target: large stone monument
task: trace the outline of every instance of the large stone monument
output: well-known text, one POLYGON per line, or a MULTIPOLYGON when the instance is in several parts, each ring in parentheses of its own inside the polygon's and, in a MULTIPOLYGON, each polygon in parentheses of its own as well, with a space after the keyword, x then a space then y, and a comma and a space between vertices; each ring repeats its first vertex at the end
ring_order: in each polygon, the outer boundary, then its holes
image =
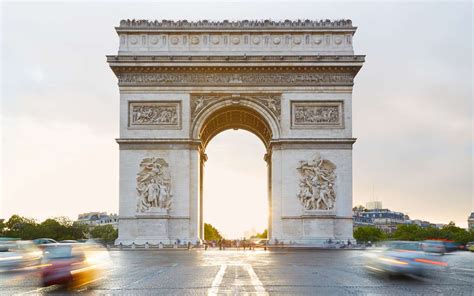
POLYGON ((354 55, 352 41, 356 29, 349 20, 331 21, 236 21, 210 22, 123 20, 116 29, 120 42, 118 54, 106 58, 118 80, 120 95, 120 136, 117 140, 120 151, 120 189, 119 234, 116 244, 171 243, 177 240, 196 242, 203 239, 203 212, 206 202, 203 185, 206 146, 213 137, 226 129, 244 129, 253 133, 263 141, 267 151, 264 158, 268 166, 269 240, 290 244, 318 244, 328 240, 352 240, 352 147, 355 141, 352 135, 352 96, 353 82, 364 61, 364 56, 354 55))

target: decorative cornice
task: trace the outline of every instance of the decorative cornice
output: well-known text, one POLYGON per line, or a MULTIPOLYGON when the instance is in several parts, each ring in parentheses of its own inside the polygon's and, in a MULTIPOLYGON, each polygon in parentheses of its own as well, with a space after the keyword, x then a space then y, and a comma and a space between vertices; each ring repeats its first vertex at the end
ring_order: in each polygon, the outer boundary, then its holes
POLYGON ((279 139, 270 141, 272 145, 283 144, 304 143, 308 144, 319 143, 344 143, 353 144, 356 142, 357 138, 320 138, 314 139, 308 138, 283 138, 279 139))
POLYGON ((277 29, 281 30, 296 29, 315 29, 342 28, 353 29, 352 21, 348 19, 334 20, 286 20, 282 21, 264 20, 252 20, 230 21, 229 20, 217 21, 201 20, 197 21, 177 20, 179 21, 169 20, 165 20, 157 21, 128 19, 126 20, 121 20, 120 25, 117 29, 175 29, 183 30, 190 29, 216 29, 220 30, 233 29, 245 30, 252 29, 277 29))
POLYGON ((277 139, 270 141, 270 146, 272 150, 287 149, 336 149, 351 150, 353 145, 357 139, 355 138, 329 138, 307 139, 302 138, 296 139, 283 139, 277 139))
POLYGON ((170 139, 161 138, 163 139, 145 138, 119 138, 115 140, 119 145, 119 150, 142 150, 153 149, 157 150, 161 149, 168 150, 182 150, 195 149, 199 150, 201 147, 201 141, 197 140, 187 139, 176 139, 168 138, 170 139))
POLYGON ((123 63, 167 63, 171 62, 174 64, 191 63, 202 62, 207 64, 216 63, 279 63, 277 64, 286 63, 316 63, 321 64, 326 63, 335 64, 360 63, 360 67, 365 60, 365 55, 294 55, 269 55, 265 56, 259 55, 232 55, 226 56, 218 55, 214 56, 196 55, 113 55, 107 55, 107 62, 112 64, 123 63))

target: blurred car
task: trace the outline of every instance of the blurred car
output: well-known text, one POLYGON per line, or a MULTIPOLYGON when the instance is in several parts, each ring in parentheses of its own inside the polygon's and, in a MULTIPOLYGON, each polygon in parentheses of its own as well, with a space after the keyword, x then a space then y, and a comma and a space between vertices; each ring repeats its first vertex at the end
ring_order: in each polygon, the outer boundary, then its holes
POLYGON ((39 245, 40 245, 57 244, 58 242, 56 240, 48 238, 37 238, 39 239, 34 239, 33 242, 34 244, 39 245))
POLYGON ((460 243, 448 240, 444 240, 444 245, 446 249, 446 252, 449 252, 458 251, 462 249, 460 243))
POLYGON ((62 244, 67 243, 80 243, 76 240, 62 240, 58 242, 62 244))
POLYGON ((5 270, 19 269, 20 268, 36 266, 40 263, 42 255, 41 250, 34 244, 30 241, 13 241, 8 243, 3 241, 3 246, 9 246, 6 250, 2 248, 4 251, 0 252, 0 269, 5 270))
POLYGON ((466 250, 473 252, 474 252, 474 242, 468 242, 465 247, 466 247, 466 250))
POLYGON ((385 242, 384 247, 373 252, 368 261, 366 266, 370 272, 392 275, 409 275, 422 276, 434 271, 444 271, 448 264, 442 260, 442 256, 426 252, 423 251, 421 242, 403 241, 392 241, 390 242, 385 242))
POLYGON ((60 245, 50 246, 45 248, 42 262, 41 275, 43 286, 58 285, 65 285, 74 289, 94 282, 101 278, 103 267, 103 263, 100 258, 94 255, 95 250, 95 246, 78 244, 58 244, 60 245))
POLYGON ((19 238, 1 237, 0 238, 0 252, 6 252, 11 248, 15 247, 15 241, 21 240, 19 238))
POLYGON ((422 242, 421 246, 423 250, 423 251, 431 253, 436 253, 443 254, 447 252, 445 244, 443 241, 435 240, 427 240, 422 242))

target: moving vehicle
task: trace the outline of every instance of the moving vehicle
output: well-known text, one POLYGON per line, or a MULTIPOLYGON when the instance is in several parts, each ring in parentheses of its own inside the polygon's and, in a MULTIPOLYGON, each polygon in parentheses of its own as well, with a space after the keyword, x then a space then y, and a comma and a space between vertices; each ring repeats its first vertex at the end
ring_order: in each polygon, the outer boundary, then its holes
POLYGON ((34 244, 39 245, 55 244, 59 243, 56 240, 48 238, 37 238, 39 239, 34 239, 33 242, 34 244))
POLYGON ((41 275, 42 282, 44 286, 48 286, 57 284, 67 286, 74 289, 94 282, 101 278, 103 263, 100 257, 94 256, 96 246, 77 244, 59 244, 49 246, 45 248, 42 262, 41 275))
POLYGON ((368 271, 381 274, 394 275, 410 275, 421 276, 426 275, 433 271, 442 271, 449 265, 443 261, 441 255, 424 252, 422 248, 422 243, 409 241, 391 241, 384 243, 384 247, 373 251, 366 265, 368 271))
POLYGON ((15 241, 8 242, 2 242, 4 246, 7 246, 7 248, 2 248, 3 252, 0 252, 0 269, 5 270, 10 270, 22 268, 27 267, 31 267, 35 266, 39 264, 42 256, 42 253, 40 249, 30 241, 24 241, 19 240, 15 241))
POLYGON ((466 245, 466 250, 473 252, 474 252, 474 242, 468 242, 466 245))
POLYGON ((447 252, 445 244, 443 241, 435 240, 425 240, 427 241, 423 241, 421 246, 422 246, 423 251, 431 253, 436 253, 443 254, 447 252))

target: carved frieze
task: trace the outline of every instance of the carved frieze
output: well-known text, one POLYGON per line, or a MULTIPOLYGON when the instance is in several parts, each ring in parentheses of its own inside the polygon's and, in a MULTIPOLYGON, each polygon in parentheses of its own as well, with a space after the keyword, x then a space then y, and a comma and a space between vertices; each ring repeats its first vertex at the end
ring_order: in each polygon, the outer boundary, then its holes
POLYGON ((317 153, 313 158, 308 161, 300 161, 297 170, 300 175, 300 181, 297 196, 306 211, 318 211, 333 210, 335 205, 336 199, 335 183, 336 175, 336 166, 331 161, 324 159, 317 153))
POLYGON ((129 127, 138 129, 143 128, 169 128, 173 129, 180 128, 181 124, 181 113, 180 102, 156 101, 137 102, 131 101, 129 104, 129 127))
POLYGON ((137 212, 141 213, 168 214, 168 212, 171 207, 172 200, 171 187, 171 181, 168 169, 169 169, 168 163, 162 158, 150 157, 152 158, 144 158, 140 163, 138 176, 136 177, 137 184, 136 188, 137 192, 137 212))
POLYGON ((272 86, 352 86, 354 73, 304 73, 299 72, 291 73, 250 73, 240 72, 238 73, 117 73, 120 86, 217 86, 240 86, 244 85, 249 86, 267 85, 272 86))
POLYGON ((343 111, 343 105, 342 101, 291 101, 292 123, 292 128, 343 128, 343 120, 344 116, 343 111))

